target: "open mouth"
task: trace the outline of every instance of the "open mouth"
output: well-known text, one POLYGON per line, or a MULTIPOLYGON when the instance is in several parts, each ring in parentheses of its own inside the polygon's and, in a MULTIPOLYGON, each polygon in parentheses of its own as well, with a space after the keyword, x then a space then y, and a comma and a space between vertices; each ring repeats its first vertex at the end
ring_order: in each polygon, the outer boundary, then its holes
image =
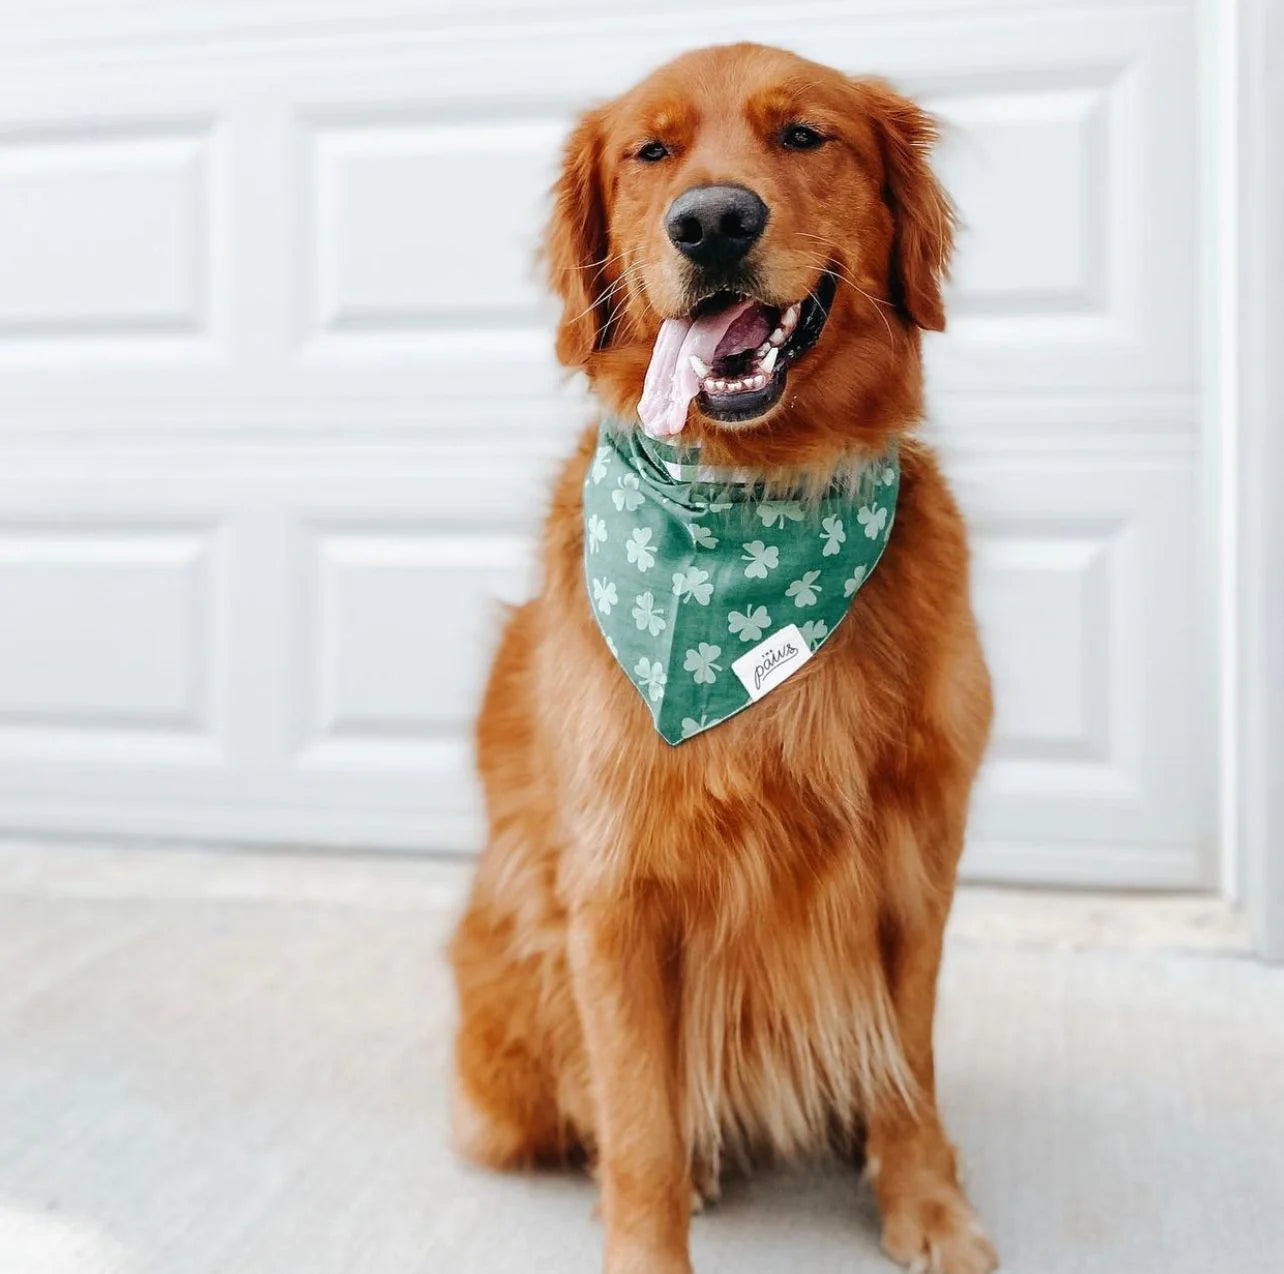
POLYGON ((782 308, 737 293, 721 292, 702 299, 688 318, 666 320, 656 341, 638 413, 647 432, 658 437, 677 435, 685 423, 688 405, 694 397, 702 414, 721 423, 744 423, 765 414, 782 396, 790 368, 816 343, 827 319, 837 283, 833 273, 827 271, 806 298, 782 308))

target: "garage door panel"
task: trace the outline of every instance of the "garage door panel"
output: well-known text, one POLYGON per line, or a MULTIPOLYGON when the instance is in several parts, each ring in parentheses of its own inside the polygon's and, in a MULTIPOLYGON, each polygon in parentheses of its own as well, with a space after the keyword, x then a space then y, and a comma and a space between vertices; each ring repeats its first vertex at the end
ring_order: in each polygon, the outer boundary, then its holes
POLYGON ((986 519, 973 533, 976 605, 987 656, 1001 678, 990 758, 995 765, 1005 760, 1060 762, 1104 762, 1110 756, 1111 581, 1118 571, 1118 536, 1127 523, 1123 520, 1049 518, 1032 521, 986 519))
POLYGON ((0 358, 19 374, 24 363, 42 364, 45 360, 106 359, 116 368, 202 355, 212 334, 211 273, 222 264, 214 258, 211 155, 214 138, 209 124, 163 119, 103 126, 57 119, 15 128, 0 136, 0 275, 6 282, 0 297, 0 358))
POLYGON ((84 523, 84 506, 76 508, 77 526, 15 516, 0 521, 0 749, 8 764, 64 762, 75 767, 92 758, 106 765, 213 763, 219 751, 213 693, 219 674, 217 559, 220 552, 216 528, 206 525, 84 523))
POLYGON ((305 213, 315 221, 315 250, 303 285, 317 302, 313 320, 317 332, 365 331, 405 335, 437 329, 530 326, 538 324, 543 287, 536 287, 532 233, 544 216, 544 197, 567 126, 563 118, 509 121, 397 116, 385 120, 312 122, 304 145, 310 150, 313 184, 304 191, 305 213))
POLYGON ((311 535, 312 606, 300 633, 309 648, 305 662, 313 672, 304 688, 303 714, 309 723, 305 749, 324 749, 332 740, 378 744, 383 754, 397 741, 409 748, 425 740, 468 737, 481 693, 484 657, 507 602, 519 602, 532 588, 529 539, 513 532, 372 524, 364 527, 314 528, 311 535))

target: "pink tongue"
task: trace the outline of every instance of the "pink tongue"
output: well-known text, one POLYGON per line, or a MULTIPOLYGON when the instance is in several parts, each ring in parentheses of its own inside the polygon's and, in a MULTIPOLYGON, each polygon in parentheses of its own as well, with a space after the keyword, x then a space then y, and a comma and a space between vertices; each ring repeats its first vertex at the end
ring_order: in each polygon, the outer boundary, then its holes
MULTIPOLYGON (((755 301, 746 299, 719 312, 696 319, 668 319, 663 323, 655 343, 637 412, 647 433, 656 438, 676 435, 684 428, 689 404, 699 390, 699 379, 691 365, 691 356, 695 355, 703 364, 710 365, 720 350, 724 355, 751 347, 747 341, 766 326, 755 301)), ((768 333, 763 329, 753 344, 760 344, 768 333)))

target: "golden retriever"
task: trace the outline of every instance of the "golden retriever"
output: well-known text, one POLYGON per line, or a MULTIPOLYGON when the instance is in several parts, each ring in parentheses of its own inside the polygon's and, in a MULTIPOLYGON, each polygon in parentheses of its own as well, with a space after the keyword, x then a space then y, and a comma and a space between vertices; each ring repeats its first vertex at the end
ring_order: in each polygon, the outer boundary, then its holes
POLYGON ((794 1158, 836 1148, 864 1165, 881 1210, 886 1253, 917 1270, 981 1274, 997 1260, 960 1187, 955 1155, 936 1108, 932 1036, 937 974, 973 781, 991 727, 991 690, 970 606, 965 528, 931 451, 913 437, 922 415, 921 330, 938 330, 955 215, 929 168, 933 121, 882 81, 851 77, 777 49, 744 44, 689 52, 578 121, 566 148, 545 245, 551 283, 564 305, 555 345, 562 364, 585 373, 606 414, 634 425, 663 326, 748 305, 767 329, 793 315, 793 333, 755 374, 690 383, 667 404, 665 421, 710 464, 749 470, 766 489, 813 490, 892 446, 900 448, 900 499, 885 554, 829 641, 790 679, 746 711, 675 746, 663 740, 595 623, 585 589, 581 492, 596 434, 588 431, 556 481, 543 537, 540 594, 509 615, 476 730, 490 834, 451 952, 460 1001, 453 1121, 460 1151, 496 1168, 586 1156, 600 1179, 608 1274, 688 1274, 691 1209, 716 1195, 724 1161, 794 1158))

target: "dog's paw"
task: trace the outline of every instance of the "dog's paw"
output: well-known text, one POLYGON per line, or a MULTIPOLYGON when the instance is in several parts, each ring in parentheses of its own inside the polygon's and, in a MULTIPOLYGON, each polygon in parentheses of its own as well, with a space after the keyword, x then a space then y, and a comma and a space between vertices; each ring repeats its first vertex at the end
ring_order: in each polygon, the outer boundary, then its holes
POLYGON ((911 1201, 891 1212, 884 1220, 882 1239, 884 1251, 894 1260, 906 1266, 912 1274, 991 1274, 998 1266, 998 1256, 976 1216, 959 1192, 911 1201))

